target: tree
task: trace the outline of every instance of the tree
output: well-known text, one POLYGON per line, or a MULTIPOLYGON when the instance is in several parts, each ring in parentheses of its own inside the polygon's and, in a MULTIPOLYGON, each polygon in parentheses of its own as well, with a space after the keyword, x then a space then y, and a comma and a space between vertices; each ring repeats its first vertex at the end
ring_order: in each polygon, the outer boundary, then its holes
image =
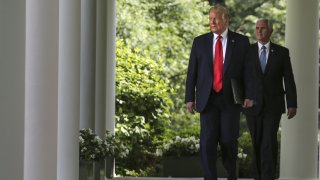
POLYGON ((271 36, 273 42, 278 43, 284 45, 285 31, 285 24, 286 4, 286 0, 271 0, 267 1, 261 0, 250 0, 244 1, 247 3, 239 3, 239 0, 226 0, 226 5, 229 7, 231 20, 230 25, 230 29, 236 31, 240 32, 250 37, 250 42, 255 42, 255 21, 260 18, 267 18, 273 21, 274 30, 272 37, 271 36))
POLYGON ((191 115, 186 113, 184 102, 184 88, 186 72, 190 51, 193 39, 196 36, 209 31, 207 16, 209 6, 207 1, 199 0, 138 0, 119 0, 117 3, 117 37, 123 39, 125 44, 130 48, 136 48, 141 49, 153 59, 157 61, 164 69, 162 77, 169 80, 170 87, 176 90, 170 94, 170 98, 175 102, 172 110, 171 125, 185 126, 188 125, 190 127, 199 125, 197 120, 190 121, 194 118, 191 115))

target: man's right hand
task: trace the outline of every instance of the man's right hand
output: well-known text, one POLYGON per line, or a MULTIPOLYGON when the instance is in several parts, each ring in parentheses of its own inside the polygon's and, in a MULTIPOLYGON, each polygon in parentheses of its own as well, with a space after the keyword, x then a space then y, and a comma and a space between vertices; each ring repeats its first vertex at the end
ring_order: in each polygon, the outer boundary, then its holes
POLYGON ((193 102, 187 102, 186 105, 187 109, 190 113, 194 114, 195 103, 193 102))

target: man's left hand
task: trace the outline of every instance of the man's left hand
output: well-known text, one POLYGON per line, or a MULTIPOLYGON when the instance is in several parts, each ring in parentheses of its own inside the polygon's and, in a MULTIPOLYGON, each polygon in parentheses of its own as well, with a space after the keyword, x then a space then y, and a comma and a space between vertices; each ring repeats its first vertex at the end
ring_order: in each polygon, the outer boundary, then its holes
POLYGON ((250 99, 245 99, 243 104, 242 107, 245 108, 249 108, 253 107, 254 103, 254 101, 250 99))
POLYGON ((288 119, 289 119, 293 118, 296 114, 297 110, 297 108, 294 108, 290 107, 289 109, 288 107, 287 115, 288 119))

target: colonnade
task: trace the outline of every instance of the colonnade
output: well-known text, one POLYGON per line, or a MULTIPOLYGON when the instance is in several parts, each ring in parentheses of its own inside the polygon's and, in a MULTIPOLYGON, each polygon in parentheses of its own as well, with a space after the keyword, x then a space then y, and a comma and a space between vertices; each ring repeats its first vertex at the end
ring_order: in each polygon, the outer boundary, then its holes
MULTIPOLYGON (((41 0, 14 0, 0 2, 0 98, 0 141, 1 147, 0 160, 0 179, 13 180, 79 180, 78 128, 90 127, 96 131, 101 137, 106 129, 114 130, 115 98, 115 29, 116 25, 115 6, 116 0, 98 0, 94 1, 80 0, 45 1, 41 0)), ((282 137, 281 141, 280 174, 280 179, 316 179, 318 170, 318 119, 319 57, 319 5, 317 0, 309 1, 287 0, 286 45, 289 49, 298 90, 298 114, 294 119, 288 120, 284 117, 281 124, 282 137)))

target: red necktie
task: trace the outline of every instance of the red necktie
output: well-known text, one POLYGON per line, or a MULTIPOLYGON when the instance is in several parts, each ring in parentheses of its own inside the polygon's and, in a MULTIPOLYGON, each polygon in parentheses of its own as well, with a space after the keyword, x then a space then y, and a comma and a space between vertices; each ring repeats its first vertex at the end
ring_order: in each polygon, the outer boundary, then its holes
POLYGON ((213 79, 214 77, 213 83, 213 87, 216 92, 220 92, 222 88, 222 83, 223 65, 223 54, 221 38, 223 38, 219 35, 216 42, 215 49, 214 65, 213 70, 213 79))

